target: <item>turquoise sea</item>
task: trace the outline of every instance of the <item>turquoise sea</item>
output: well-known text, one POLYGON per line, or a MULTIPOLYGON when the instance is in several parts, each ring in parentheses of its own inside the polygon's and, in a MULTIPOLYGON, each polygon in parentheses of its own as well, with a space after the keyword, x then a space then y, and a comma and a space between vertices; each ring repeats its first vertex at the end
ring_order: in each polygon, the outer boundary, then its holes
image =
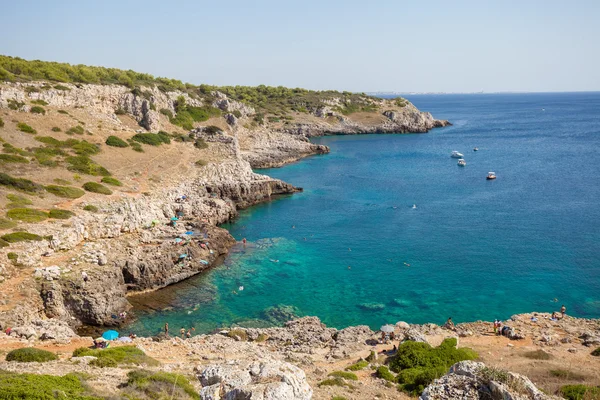
POLYGON ((199 333, 235 323, 254 326, 276 324, 289 309, 300 315, 318 315, 327 325, 340 328, 363 323, 374 328, 401 320, 416 323, 443 323, 450 315, 456 322, 510 317, 513 313, 554 310, 565 304, 570 315, 600 318, 600 93, 555 93, 545 94, 420 95, 407 96, 420 110, 429 111, 437 118, 450 120, 454 125, 424 134, 329 136, 314 141, 332 147, 329 155, 310 157, 282 168, 258 171, 304 188, 303 193, 282 197, 241 212, 238 219, 224 226, 239 240, 247 237, 248 247, 238 246, 219 268, 166 289, 161 305, 136 309, 137 320, 126 328, 141 334, 156 334, 166 321, 173 327, 194 326, 199 333), (463 153, 468 165, 462 169, 450 155, 452 149, 463 153), (498 177, 494 182, 485 180, 488 171, 495 171, 498 177))

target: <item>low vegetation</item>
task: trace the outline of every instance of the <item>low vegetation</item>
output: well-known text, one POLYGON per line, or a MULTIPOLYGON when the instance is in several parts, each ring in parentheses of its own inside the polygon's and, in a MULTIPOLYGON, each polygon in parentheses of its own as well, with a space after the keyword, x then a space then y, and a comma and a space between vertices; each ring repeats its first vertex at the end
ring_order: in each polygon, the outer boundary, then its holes
POLYGON ((17 223, 8 219, 2 218, 0 218, 0 230, 12 229, 13 228, 17 226, 17 223))
POLYGON ((195 162, 195 164, 196 166, 201 167, 206 166, 208 164, 207 161, 200 159, 195 162))
POLYGON ((72 212, 68 210, 54 209, 52 209, 48 214, 50 218, 55 219, 68 219, 76 215, 72 212))
POLYGON ((199 149, 204 149, 208 148, 208 144, 201 138, 195 139, 194 146, 199 149))
POLYGON ((18 122, 20 123, 17 123, 17 129, 23 132, 31 134, 37 134, 37 131, 33 128, 27 124, 22 122, 18 122))
POLYGON ((33 203, 30 199, 23 196, 18 195, 14 194, 8 194, 6 197, 10 202, 8 206, 7 204, 7 208, 11 208, 24 207, 30 205, 34 204, 33 203))
POLYGON ((24 222, 35 223, 43 221, 48 218, 48 213, 39 210, 28 208, 14 208, 7 211, 6 216, 11 219, 19 220, 24 222))
POLYGON ((591 355, 594 356, 600 357, 600 347, 597 348, 591 352, 591 355))
POLYGON ((8 243, 15 243, 25 241, 39 241, 43 240, 43 237, 27 232, 22 231, 18 232, 15 232, 4 235, 0 237, 3 240, 8 243))
POLYGON ((107 139, 105 143, 107 146, 123 148, 130 146, 125 141, 116 136, 110 135, 107 139))
POLYGON ((168 135, 149 133, 140 133, 133 136, 131 139, 137 142, 154 146, 159 146, 164 143, 170 143, 170 138, 168 135))
POLYGON ((352 372, 342 371, 335 371, 330 373, 329 372, 328 376, 342 378, 346 380, 350 380, 357 381, 358 379, 357 375, 352 372))
POLYGON ((81 125, 77 125, 77 126, 69 128, 65 133, 69 135, 78 134, 78 135, 82 135, 85 133, 84 129, 81 125))
POLYGON ((191 399, 198 400, 200 396, 190 382, 188 378, 182 375, 168 372, 140 370, 134 370, 127 374, 128 379, 123 389, 123 395, 127 398, 144 399, 180 399, 184 400, 191 399))
POLYGON ((358 362, 347 367, 345 369, 349 371, 356 371, 361 370, 365 368, 369 365, 369 362, 365 360, 359 360, 358 362))
POLYGON ((118 179, 111 177, 103 177, 101 180, 102 183, 105 183, 114 186, 122 186, 122 184, 118 179))
POLYGON ((333 386, 346 387, 350 389, 354 389, 354 386, 340 377, 334 377, 336 378, 332 378, 321 381, 321 382, 317 385, 321 387, 324 386, 333 386))
POLYGON ((9 163, 29 163, 29 160, 21 156, 13 154, 0 154, 0 162, 9 163))
POLYGON ((0 128, 4 127, 4 122, 2 118, 0 118, 0 128))
POLYGON ((148 356, 141 350, 134 346, 121 346, 107 349, 91 349, 82 347, 77 349, 73 352, 73 357, 92 356, 97 357, 97 360, 105 360, 101 362, 117 365, 127 364, 155 366, 159 364, 158 361, 148 356))
POLYGON ((93 212, 97 212, 99 208, 93 205, 87 205, 82 208, 86 211, 93 212))
POLYGON ((46 112, 44 108, 40 106, 33 106, 32 108, 31 106, 30 112, 32 113, 45 115, 46 112))
POLYGON ((600 400, 600 387, 597 387, 580 384, 576 385, 566 385, 561 387, 559 391, 564 398, 568 400, 600 400))
POLYGON ((388 367, 384 366, 379 366, 376 371, 376 375, 377 377, 385 380, 391 382, 395 382, 396 380, 396 376, 392 373, 389 371, 388 367))
POLYGON ((549 360, 553 357, 550 354, 540 349, 538 350, 530 351, 523 354, 523 356, 530 359, 539 360, 549 360))
POLYGON ((6 356, 6 361, 31 362, 44 362, 56 360, 59 358, 54 353, 44 350, 33 348, 21 348, 10 351, 6 356))
POLYGON ((1 185, 17 190, 25 192, 34 194, 43 191, 43 186, 33 182, 27 179, 19 178, 15 178, 9 175, 4 173, 0 173, 0 185, 1 185))
POLYGON ((12 400, 15 399, 38 399, 43 400, 58 399, 83 400, 101 400, 101 398, 92 395, 82 381, 79 375, 75 374, 69 374, 62 376, 31 374, 27 373, 21 374, 5 371, 0 371, 0 399, 12 400))
POLYGON ((36 99, 38 100, 32 100, 31 103, 37 105, 43 106, 47 106, 49 103, 41 99, 36 99))
POLYGON ((88 182, 83 185, 83 188, 87 191, 106 195, 110 195, 113 193, 110 189, 103 185, 99 183, 95 182, 88 182))
POLYGON ((51 130, 53 132, 61 132, 62 130, 58 127, 52 127, 51 130))
POLYGON ((67 186, 51 185, 47 185, 49 186, 45 186, 46 191, 55 195, 56 196, 64 198, 75 199, 80 197, 84 195, 85 191, 81 189, 73 187, 67 186))
POLYGON ((75 172, 79 172, 85 174, 95 176, 111 176, 110 172, 103 167, 96 163, 87 156, 81 155, 83 156, 70 156, 66 158, 66 162, 70 165, 67 168, 71 171, 75 172))
POLYGON ((397 354, 391 360, 389 365, 391 370, 398 373, 397 379, 401 389, 409 393, 416 394, 420 394, 429 383, 445 374, 450 366, 460 361, 467 360, 472 360, 478 357, 477 353, 470 349, 464 348, 456 349, 457 341, 455 338, 447 338, 437 347, 433 347, 426 343, 408 341, 401 344, 398 348, 397 354))
POLYGON ((247 341, 248 339, 247 332, 242 329, 231 329, 226 335, 237 340, 243 341, 247 341))

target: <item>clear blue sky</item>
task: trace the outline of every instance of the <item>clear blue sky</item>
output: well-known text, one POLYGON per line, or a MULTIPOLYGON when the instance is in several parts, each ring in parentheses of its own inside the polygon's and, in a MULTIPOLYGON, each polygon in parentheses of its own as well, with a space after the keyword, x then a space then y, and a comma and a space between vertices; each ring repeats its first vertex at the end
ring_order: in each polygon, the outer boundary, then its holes
POLYGON ((131 69, 190 82, 223 85, 268 85, 356 91, 567 91, 600 90, 600 0, 574 0, 466 1, 458 0, 286 1, 237 0, 223 1, 165 1, 145 0, 60 1, 0 0, 2 19, 0 26, 0 53, 19 57, 131 69))

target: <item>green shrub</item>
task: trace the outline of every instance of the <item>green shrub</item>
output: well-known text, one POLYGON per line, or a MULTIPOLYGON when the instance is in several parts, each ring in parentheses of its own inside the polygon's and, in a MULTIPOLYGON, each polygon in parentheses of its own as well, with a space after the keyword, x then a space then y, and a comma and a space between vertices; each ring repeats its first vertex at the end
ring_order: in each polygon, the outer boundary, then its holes
POLYGON ((15 178, 8 175, 4 173, 0 173, 0 185, 6 186, 17 190, 29 193, 35 193, 39 192, 43 190, 43 186, 26 179, 20 178, 15 178))
POLYGON ((93 205, 87 205, 82 208, 86 211, 95 212, 97 212, 99 208, 93 205))
POLYGON ((200 159, 195 162, 195 165, 200 167, 205 166, 208 164, 207 161, 200 159))
POLYGON ((131 147, 134 151, 139 152, 144 152, 144 151, 140 143, 131 141, 133 142, 130 142, 131 147))
POLYGON ((27 124, 25 123, 19 122, 17 125, 17 129, 18 129, 23 132, 31 134, 37 134, 37 131, 27 124))
POLYGON ((45 115, 46 112, 44 108, 40 106, 33 106, 32 108, 31 106, 30 112, 32 113, 45 115))
POLYGON ((119 108, 115 110, 115 114, 118 115, 125 115, 126 113, 127 112, 123 109, 119 107, 119 108))
POLYGON ((0 248, 7 247, 9 246, 9 243, 2 239, 0 239, 0 248))
POLYGON ((342 396, 334 396, 330 399, 333 400, 347 400, 347 398, 342 396))
POLYGON ((365 368, 369 365, 369 362, 365 360, 359 360, 358 362, 347 367, 344 369, 351 371, 356 371, 361 370, 365 368))
POLYGON ((352 380, 357 381, 358 379, 357 375, 351 372, 343 371, 335 371, 328 374, 328 376, 329 376, 342 378, 348 380, 352 380))
POLYGON ((31 103, 34 104, 42 106, 46 106, 49 104, 45 101, 40 99, 36 100, 32 100, 31 103))
POLYGON ((4 127, 4 122, 2 118, 0 118, 0 128, 4 127))
POLYGON ((10 200, 12 204, 15 204, 23 206, 32 205, 33 203, 31 200, 23 196, 18 195, 14 194, 9 194, 6 196, 8 200, 10 200))
POLYGON ((586 379, 586 375, 571 371, 562 369, 552 369, 554 370, 549 370, 550 375, 561 379, 570 380, 584 381, 586 379))
POLYGON ((56 132, 61 132, 61 129, 58 127, 53 127, 52 126, 51 131, 56 132))
POLYGON ((99 147, 97 145, 90 143, 85 140, 83 140, 78 143, 73 145, 72 148, 76 154, 85 156, 88 155, 93 155, 99 153, 100 151, 99 147))
POLYGON ((33 234, 26 232, 15 232, 13 233, 7 234, 0 237, 0 238, 9 243, 15 243, 25 241, 40 241, 44 239, 40 236, 35 234, 33 234))
POLYGON ((71 182, 67 180, 59 178, 56 178, 52 181, 60 185, 67 185, 71 184, 71 182))
POLYGON ((121 346, 119 347, 113 347, 106 349, 100 349, 78 348, 73 353, 73 357, 90 356, 94 356, 100 359, 106 358, 114 360, 118 365, 125 364, 133 364, 138 365, 145 364, 154 366, 160 364, 156 360, 148 356, 141 350, 134 346, 121 346))
POLYGON ((27 208, 16 208, 8 210, 6 214, 8 218, 20 220, 20 221, 34 223, 43 221, 48 218, 48 214, 45 212, 39 210, 27 208))
POLYGON ((580 384, 575 385, 566 385, 561 387, 559 391, 564 398, 568 400, 596 400, 600 399, 600 387, 597 387, 580 384))
POLYGON ((590 353, 592 354, 590 355, 595 356, 600 356, 600 347, 599 347, 590 353))
POLYGON ((111 176, 110 172, 103 167, 98 164, 94 163, 89 157, 85 156, 71 156, 66 158, 67 163, 69 164, 68 169, 74 172, 80 172, 88 175, 97 176, 111 176))
POLYGON ((83 185, 83 188, 87 191, 106 195, 110 195, 113 193, 110 189, 103 185, 99 183, 93 182, 88 182, 83 185))
POLYGON ((12 229, 13 228, 17 226, 17 223, 8 219, 2 218, 0 218, 0 230, 12 229))
POLYGON ((8 105, 9 109, 14 110, 18 110, 24 106, 26 104, 22 102, 19 102, 13 99, 9 99, 8 101, 8 105))
POLYGON ((171 142, 170 136, 167 132, 161 131, 160 130, 157 134, 162 142, 166 144, 170 144, 171 142))
POLYGON ((234 110, 232 113, 236 118, 240 118, 242 117, 242 113, 238 110, 234 110))
POLYGON ((82 378, 77 374, 72 373, 64 376, 44 375, 26 373, 20 374, 4 371, 0 371, 0 398, 8 400, 26 399, 37 400, 63 399, 76 400, 101 400, 101 398, 93 396, 82 382, 82 378))
POLYGON ((81 189, 72 187, 53 185, 47 185, 45 189, 56 196, 64 198, 76 199, 84 195, 86 193, 81 189))
POLYGON ((236 339, 236 340, 247 341, 248 339, 247 332, 242 329, 231 329, 227 334, 228 337, 236 339))
POLYGON ((125 141, 116 136, 110 135, 107 139, 105 143, 109 146, 116 147, 124 148, 129 146, 125 141))
POLYGON ((531 351, 524 353, 523 356, 530 359, 541 360, 549 360, 553 357, 550 354, 540 349, 539 350, 531 351))
POLYGON ((402 390, 415 394, 419 394, 424 388, 435 379, 445 374, 450 366, 460 361, 477 359, 478 355, 473 350, 464 348, 456 349, 456 338, 450 338, 443 341, 441 345, 435 348, 426 343, 409 341, 402 343, 399 347, 396 356, 390 361, 390 368, 394 371, 398 373, 398 381, 401 385, 402 390))
POLYGON ((173 133, 173 135, 172 135, 175 141, 180 142, 184 142, 184 143, 188 142, 192 142, 195 140, 189 135, 185 135, 177 133, 173 133))
POLYGON ((6 356, 6 361, 29 362, 44 362, 56 360, 59 358, 54 353, 44 350, 33 348, 21 348, 10 351, 6 356))
POLYGON ((158 146, 162 144, 163 140, 159 135, 151 133, 140 133, 140 134, 133 135, 132 140, 142 143, 154 146, 158 146))
POLYGON ((332 378, 324 380, 318 384, 319 387, 326 386, 333 386, 346 387, 354 390, 354 386, 347 382, 343 379, 339 377, 334 377, 336 378, 332 378))
POLYGON ((201 138, 199 138, 195 140, 194 146, 199 149, 204 149, 208 148, 208 144, 201 138))
POLYGON ((9 252, 8 254, 7 252, 7 258, 14 264, 16 264, 18 261, 18 254, 13 252, 9 252))
POLYGON ((118 365, 117 361, 112 358, 108 357, 101 357, 103 358, 98 358, 90 362, 90 365, 102 368, 106 368, 109 367, 114 368, 118 366, 118 365))
POLYGON ((67 115, 70 114, 66 111, 61 109, 62 110, 58 110, 58 113, 67 115))
POLYGON ((159 112, 164 115, 171 119, 173 118, 173 114, 171 110, 167 109, 161 109, 159 112))
POLYGON ((76 215, 72 212, 68 210, 54 209, 52 209, 48 214, 50 218, 57 219, 68 219, 76 215))
POLYGON ((376 375, 377 377, 385 380, 390 382, 394 382, 396 381, 396 377, 392 374, 386 366, 379 366, 376 371, 376 375))
POLYGON ((200 397, 196 390, 190 383, 187 377, 182 375, 168 372, 140 370, 134 370, 127 373, 128 379, 124 389, 129 398, 142 398, 165 399, 172 399, 172 398, 185 400, 190 399, 198 400, 200 397), (142 395, 135 395, 138 393, 142 395))
POLYGON ((101 180, 102 183, 105 183, 114 186, 122 186, 122 184, 118 179, 110 177, 103 177, 101 180))
POLYGON ((82 135, 85 133, 84 129, 81 125, 77 125, 77 126, 69 128, 65 133, 71 135, 75 134, 82 135))
POLYGON ((2 145, 4 154, 5 153, 12 154, 17 154, 23 156, 31 156, 31 153, 22 149, 13 146, 9 143, 3 143, 2 145))
POLYGON ((0 162, 15 163, 29 163, 29 160, 21 156, 13 154, 0 154, 0 162))

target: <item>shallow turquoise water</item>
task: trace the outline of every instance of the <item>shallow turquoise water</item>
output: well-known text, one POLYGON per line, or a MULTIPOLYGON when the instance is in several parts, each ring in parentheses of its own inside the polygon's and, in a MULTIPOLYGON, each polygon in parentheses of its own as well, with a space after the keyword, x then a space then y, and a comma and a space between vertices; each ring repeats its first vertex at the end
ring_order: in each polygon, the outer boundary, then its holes
POLYGON ((312 157, 282 168, 259 171, 305 188, 303 192, 244 210, 236 221, 225 226, 238 239, 247 238, 249 246, 236 249, 221 267, 171 288, 173 296, 170 309, 140 310, 130 329, 145 334, 156 333, 167 320, 171 326, 195 326, 198 333, 233 323, 256 325, 265 320, 275 323, 263 310, 280 305, 296 306, 299 315, 315 315, 334 328, 365 323, 376 329, 380 324, 399 321, 441 323, 451 315, 455 321, 502 318, 521 312, 557 310, 563 302, 571 315, 600 318, 600 185, 600 93, 574 94, 453 95, 408 97, 418 107, 453 122, 455 126, 433 130, 429 134, 333 136, 316 140, 331 147, 331 154, 312 157), (453 149, 464 153, 468 165, 461 169, 449 155, 453 149), (487 171, 496 171, 497 181, 486 181, 487 171))

